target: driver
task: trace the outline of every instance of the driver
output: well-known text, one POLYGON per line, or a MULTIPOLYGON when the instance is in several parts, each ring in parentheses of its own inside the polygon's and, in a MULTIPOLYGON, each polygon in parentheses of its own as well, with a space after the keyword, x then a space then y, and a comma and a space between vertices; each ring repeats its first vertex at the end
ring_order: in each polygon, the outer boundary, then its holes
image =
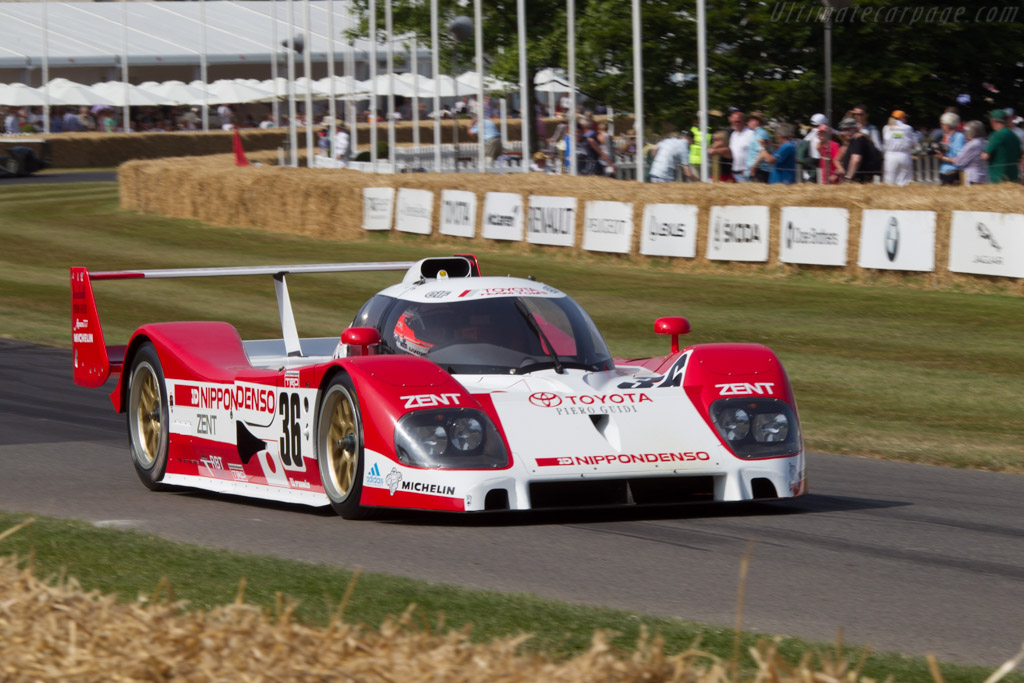
POLYGON ((425 355, 437 346, 453 342, 453 333, 457 316, 448 304, 413 304, 400 315, 393 331, 396 346, 404 352, 420 356, 425 355))

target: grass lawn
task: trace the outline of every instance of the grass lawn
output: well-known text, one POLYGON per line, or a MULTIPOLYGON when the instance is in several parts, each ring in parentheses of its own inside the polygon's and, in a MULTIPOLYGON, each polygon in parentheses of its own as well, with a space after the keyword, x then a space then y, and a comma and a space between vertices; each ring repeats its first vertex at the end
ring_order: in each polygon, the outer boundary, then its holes
MULTIPOLYGON (((618 357, 664 354, 669 342, 652 334, 652 320, 661 315, 686 315, 694 326, 688 342, 745 341, 767 343, 781 356, 795 387, 809 449, 1024 473, 1017 416, 1024 408, 1020 387, 1024 385, 1024 300, 1007 296, 852 286, 808 277, 766 278, 669 273, 656 264, 644 269, 616 257, 520 254, 501 244, 440 246, 417 236, 375 234, 358 243, 336 243, 129 214, 118 209, 115 184, 0 187, 0 335, 42 343, 70 346, 68 266, 83 265, 98 270, 311 262, 413 260, 427 255, 476 250, 486 274, 533 275, 570 293, 588 309, 618 357)), ((175 544, 138 533, 99 529, 77 522, 43 519, 0 542, 0 553, 30 554, 38 575, 65 573, 78 577, 85 588, 117 593, 126 601, 152 592, 166 576, 176 596, 202 609, 234 600, 241 577, 247 577, 246 600, 271 609, 279 593, 298 603, 297 617, 321 625, 337 606, 353 574, 338 569, 175 544)), ((665 638, 668 651, 680 651, 699 637, 703 648, 728 660, 734 651, 732 630, 514 595, 467 590, 378 575, 362 575, 345 613, 347 620, 376 625, 415 602, 424 627, 473 625, 473 637, 480 640, 523 632, 536 634, 526 647, 558 656, 584 651, 595 628, 619 632, 617 644, 629 648, 644 626, 665 638)), ((269 277, 96 283, 96 291, 107 343, 122 343, 138 323, 156 320, 229 320, 248 338, 279 336, 276 305, 269 277)), ((363 300, 396 279, 397 273, 295 277, 288 280, 301 335, 339 335, 363 300)), ((925 660, 882 654, 867 657, 863 671, 879 680, 932 681, 925 660)), ((793 662, 807 651, 834 656, 834 647, 786 639, 782 651, 793 662)), ((948 683, 985 680, 985 670, 942 664, 942 675, 948 683)), ((24 517, 0 512, 0 533, 24 517)), ((861 652, 846 649, 843 656, 857 662, 861 652)), ((1014 674, 1003 680, 1024 683, 1024 676, 1014 674)))
MULTIPOLYGON (((571 294, 587 308, 618 357, 664 354, 668 341, 651 333, 656 316, 686 315, 694 328, 687 342, 744 341, 766 343, 779 354, 795 385, 807 446, 812 450, 1024 473, 1020 440, 1024 430, 1014 416, 1024 411, 1024 300, 1012 296, 884 287, 865 287, 825 281, 809 275, 782 278, 673 274, 654 264, 646 269, 611 256, 572 257, 516 253, 503 244, 440 246, 418 236, 370 234, 363 242, 341 243, 237 229, 215 228, 192 221, 141 216, 118 210, 115 184, 0 187, 0 335, 48 344, 69 345, 68 265, 83 265, 95 270, 284 263, 404 260, 473 249, 480 254, 484 273, 532 275, 571 294)), ((227 320, 237 325, 243 338, 281 336, 270 278, 218 278, 97 283, 96 292, 107 343, 122 343, 138 323, 157 320, 227 320)), ((396 280, 397 273, 293 277, 288 281, 302 336, 338 335, 367 297, 396 280)))
MULTIPOLYGON (((300 622, 325 626, 338 607, 352 579, 353 572, 312 564, 239 554, 178 544, 135 532, 101 529, 79 522, 42 518, 0 542, 0 555, 17 554, 30 560, 38 577, 73 575, 86 590, 97 590, 129 600, 153 596, 158 585, 166 578, 175 600, 187 600, 189 608, 207 609, 234 601, 242 578, 246 577, 245 600, 273 612, 280 594, 297 605, 295 615, 300 622)), ((378 627, 385 616, 401 614, 411 604, 416 603, 416 621, 425 631, 472 626, 471 637, 480 642, 524 633, 535 636, 523 647, 558 658, 585 652, 596 629, 615 632, 614 646, 627 650, 634 646, 643 629, 664 639, 667 652, 680 653, 699 639, 700 648, 727 661, 733 659, 734 630, 669 619, 644 616, 622 611, 573 605, 531 596, 463 589, 374 574, 361 574, 344 612, 344 621, 378 627)), ((844 647, 841 656, 855 665, 865 656, 862 673, 880 681, 891 675, 897 681, 932 681, 925 659, 844 647)), ((787 638, 781 641, 780 654, 792 664, 808 652, 817 657, 837 657, 836 646, 787 638)), ((992 672, 984 668, 943 663, 940 670, 946 683, 980 683, 992 672)), ((754 669, 748 651, 760 636, 743 634, 740 666, 754 669)), ((25 516, 0 512, 0 533, 25 520, 25 516)), ((1002 679, 1011 683, 1024 683, 1024 675, 1014 674, 1002 679)))

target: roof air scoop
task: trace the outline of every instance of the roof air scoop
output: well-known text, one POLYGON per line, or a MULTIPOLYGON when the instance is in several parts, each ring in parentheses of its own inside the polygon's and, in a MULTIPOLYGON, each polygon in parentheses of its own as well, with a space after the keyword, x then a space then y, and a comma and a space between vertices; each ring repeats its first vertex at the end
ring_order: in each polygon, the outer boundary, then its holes
POLYGON ((403 280, 403 284, 413 284, 422 280, 460 278, 479 276, 479 272, 475 265, 475 258, 463 256, 452 256, 450 257, 434 257, 422 259, 414 264, 407 272, 403 280))

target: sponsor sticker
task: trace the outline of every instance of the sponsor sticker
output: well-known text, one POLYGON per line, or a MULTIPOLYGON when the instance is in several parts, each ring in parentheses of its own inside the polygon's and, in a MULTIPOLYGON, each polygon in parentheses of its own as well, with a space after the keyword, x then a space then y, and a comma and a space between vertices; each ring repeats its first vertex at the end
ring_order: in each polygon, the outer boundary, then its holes
POLYGON ((273 414, 276 410, 275 389, 240 385, 197 385, 180 383, 175 385, 174 396, 175 405, 210 410, 248 410, 273 414))
POLYGON ((299 371, 295 370, 293 371, 286 371, 284 377, 284 388, 299 388, 300 384, 300 375, 299 371))
POLYGON ((774 390, 775 383, 771 382, 758 382, 756 383, 734 383, 718 384, 714 385, 720 390, 720 396, 750 395, 748 394, 765 395, 771 395, 774 390))
POLYGON ((407 409, 442 406, 455 406, 459 405, 459 394, 455 393, 445 393, 441 394, 429 394, 401 396, 400 398, 405 401, 404 406, 407 409))
POLYGON ((366 475, 366 484, 375 487, 383 488, 385 485, 384 479, 381 475, 378 465, 375 462, 374 464, 366 475))
POLYGON ((711 456, 706 452, 700 451, 683 451, 677 452, 623 454, 544 458, 539 458, 535 460, 539 467, 581 466, 597 466, 665 463, 709 461, 711 456))
POLYGON ((550 392, 535 392, 528 397, 529 404, 543 408, 553 408, 558 415, 583 415, 637 413, 638 405, 649 402, 653 403, 653 399, 645 393, 624 393, 569 395, 561 395, 550 392))

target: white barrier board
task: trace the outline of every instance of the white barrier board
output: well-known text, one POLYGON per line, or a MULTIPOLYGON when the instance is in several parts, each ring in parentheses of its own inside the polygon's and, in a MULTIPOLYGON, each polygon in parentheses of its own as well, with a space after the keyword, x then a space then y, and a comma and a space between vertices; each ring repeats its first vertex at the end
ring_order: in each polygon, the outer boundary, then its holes
POLYGON ((426 235, 430 234, 432 230, 432 219, 434 200, 434 195, 432 191, 419 189, 399 188, 397 195, 395 214, 395 229, 400 231, 426 235))
POLYGON ((574 197, 542 196, 530 196, 527 216, 526 235, 527 242, 546 245, 572 247, 575 243, 575 231, 578 200, 574 197))
POLYGON ((842 208, 808 207, 783 207, 781 211, 780 224, 780 249, 779 258, 781 262, 788 263, 833 266, 847 266, 849 226, 849 210, 842 208))
POLYGON ((1024 277, 1024 215, 987 212, 953 211, 951 225, 949 271, 1007 277, 1024 277))
POLYGON ((696 257, 696 245, 698 209, 697 205, 667 204, 660 203, 645 205, 641 229, 640 253, 646 255, 691 258, 696 257))
POLYGON ((388 187, 369 187, 363 189, 363 229, 368 230, 390 230, 392 226, 394 198, 394 188, 388 187))
POLYGON ((523 204, 522 195, 516 193, 494 192, 488 192, 485 198, 482 226, 482 233, 484 238, 498 240, 522 241, 523 237, 523 204))
POLYGON ((709 230, 707 248, 707 259, 714 260, 765 262, 769 258, 769 210, 767 206, 712 206, 709 221, 709 230))
POLYGON ((441 200, 440 233, 445 235, 471 238, 475 236, 477 201, 476 194, 470 191, 456 190, 442 190, 441 200))
POLYGON ((936 212, 926 211, 870 210, 865 209, 862 215, 858 264, 862 268, 929 272, 935 270, 935 248, 936 212))
POLYGON ((585 216, 582 247, 586 250, 619 253, 629 253, 631 249, 633 229, 633 203, 606 201, 586 201, 585 216))

